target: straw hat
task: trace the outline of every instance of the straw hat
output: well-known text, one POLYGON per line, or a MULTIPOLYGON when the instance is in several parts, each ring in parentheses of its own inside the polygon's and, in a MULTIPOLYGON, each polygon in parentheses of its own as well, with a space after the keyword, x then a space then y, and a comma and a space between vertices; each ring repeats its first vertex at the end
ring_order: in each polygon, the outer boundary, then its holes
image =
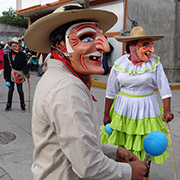
POLYGON ((26 54, 31 56, 33 55, 29 52, 26 54))
POLYGON ((30 56, 33 58, 38 58, 34 55, 30 56))
POLYGON ((123 43, 132 41, 136 40, 145 39, 151 39, 153 41, 159 40, 163 38, 164 38, 164 36, 158 35, 147 35, 147 34, 143 28, 144 27, 139 26, 135 26, 131 31, 129 36, 114 36, 117 41, 123 42, 123 43))
POLYGON ((20 44, 19 38, 15 37, 14 37, 9 41, 7 42, 9 46, 13 43, 17 43, 20 44))
POLYGON ((51 41, 49 37, 52 31, 59 27, 60 26, 67 23, 79 20, 91 20, 99 23, 101 28, 102 28, 103 32, 105 32, 109 29, 115 24, 117 20, 117 16, 113 13, 108 11, 96 9, 85 9, 79 4, 68 4, 58 8, 52 13, 39 19, 30 26, 27 30, 24 35, 25 44, 26 44, 28 48, 34 51, 44 53, 49 53, 51 50, 51 41))

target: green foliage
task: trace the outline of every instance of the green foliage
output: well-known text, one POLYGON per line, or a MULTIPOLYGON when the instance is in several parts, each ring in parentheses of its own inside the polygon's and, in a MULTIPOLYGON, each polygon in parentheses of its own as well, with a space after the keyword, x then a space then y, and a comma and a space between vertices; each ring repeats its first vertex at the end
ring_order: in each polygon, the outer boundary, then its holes
POLYGON ((28 27, 28 18, 25 17, 20 15, 17 15, 15 10, 10 7, 8 11, 4 11, 2 12, 3 16, 0 16, 0 23, 2 23, 15 26, 26 28, 28 27))

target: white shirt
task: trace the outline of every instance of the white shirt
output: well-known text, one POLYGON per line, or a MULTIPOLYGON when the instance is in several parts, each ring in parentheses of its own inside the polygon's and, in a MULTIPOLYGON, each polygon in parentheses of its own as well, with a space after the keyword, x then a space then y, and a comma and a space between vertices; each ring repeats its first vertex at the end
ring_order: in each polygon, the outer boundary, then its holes
POLYGON ((98 127, 98 123, 95 106, 90 93, 87 87, 81 80, 74 76, 70 70, 60 61, 51 59, 48 65, 48 69, 39 82, 36 89, 33 104, 32 127, 32 131, 35 149, 34 150, 34 159, 32 167, 32 170, 35 180, 73 180, 86 179, 111 180, 115 179, 124 180, 130 180, 132 175, 131 165, 124 163, 119 163, 115 161, 117 150, 117 146, 109 145, 101 145, 98 127))

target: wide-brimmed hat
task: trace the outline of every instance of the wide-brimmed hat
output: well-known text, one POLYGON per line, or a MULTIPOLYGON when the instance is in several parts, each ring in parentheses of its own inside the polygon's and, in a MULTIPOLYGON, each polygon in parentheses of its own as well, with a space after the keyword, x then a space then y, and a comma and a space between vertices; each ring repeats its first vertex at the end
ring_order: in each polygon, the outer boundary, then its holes
POLYGON ((36 55, 32 55, 32 58, 37 58, 36 55))
POLYGON ((33 55, 29 52, 26 54, 31 56, 33 55))
POLYGON ((52 13, 39 19, 30 26, 27 30, 24 35, 25 44, 26 44, 28 48, 34 51, 43 53, 47 53, 51 52, 51 47, 52 43, 49 36, 50 36, 51 32, 53 31, 60 26, 74 21, 83 20, 88 20, 96 22, 98 22, 104 33, 108 30, 115 24, 117 20, 117 16, 112 12, 106 11, 107 10, 91 9, 85 9, 79 4, 68 4, 58 8, 52 13))
POLYGON ((114 36, 117 41, 124 42, 124 43, 126 42, 135 41, 133 40, 147 39, 151 39, 153 41, 159 40, 165 37, 161 35, 147 35, 147 34, 143 27, 139 26, 135 26, 131 31, 129 36, 114 36))
POLYGON ((9 41, 7 42, 9 46, 13 43, 17 43, 20 44, 19 38, 15 37, 14 37, 9 41))

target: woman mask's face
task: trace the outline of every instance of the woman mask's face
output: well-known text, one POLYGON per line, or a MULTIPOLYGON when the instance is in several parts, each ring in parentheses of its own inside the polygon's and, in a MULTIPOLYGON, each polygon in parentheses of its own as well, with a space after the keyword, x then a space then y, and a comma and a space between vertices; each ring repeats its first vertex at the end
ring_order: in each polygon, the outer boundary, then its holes
POLYGON ((148 39, 142 39, 144 40, 139 40, 136 45, 136 49, 137 55, 139 59, 139 60, 144 61, 148 61, 150 60, 150 56, 154 51, 153 43, 152 40, 148 39))
POLYGON ((98 24, 94 22, 83 22, 85 23, 80 23, 72 25, 67 31, 66 34, 66 46, 68 54, 70 54, 70 60, 72 65, 75 70, 81 74, 87 75, 94 74, 101 74, 105 71, 104 70, 102 66, 102 57, 104 52, 108 52, 109 50, 109 45, 106 39, 102 33, 102 31, 98 24))

